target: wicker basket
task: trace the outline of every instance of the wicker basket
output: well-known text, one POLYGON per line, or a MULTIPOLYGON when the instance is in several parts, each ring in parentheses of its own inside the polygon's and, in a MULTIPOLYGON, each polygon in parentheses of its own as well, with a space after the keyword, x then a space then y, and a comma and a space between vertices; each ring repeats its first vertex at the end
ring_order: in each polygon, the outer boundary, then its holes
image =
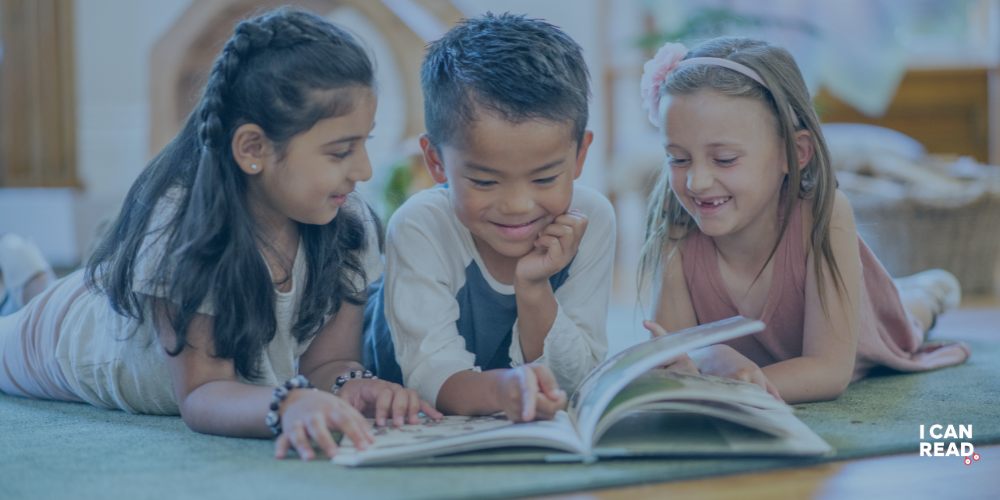
POLYGON ((1000 252, 1000 191, 994 183, 977 182, 975 188, 950 199, 924 199, 913 195, 896 200, 845 190, 853 208, 858 232, 892 277, 900 277, 935 268, 947 269, 958 278, 965 294, 995 293, 995 273, 1000 252))

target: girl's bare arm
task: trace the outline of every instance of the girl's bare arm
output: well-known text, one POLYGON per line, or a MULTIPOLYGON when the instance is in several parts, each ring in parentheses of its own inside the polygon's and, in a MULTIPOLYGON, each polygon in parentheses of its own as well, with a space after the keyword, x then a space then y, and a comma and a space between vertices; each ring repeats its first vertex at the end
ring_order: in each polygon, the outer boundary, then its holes
MULTIPOLYGON (((197 313, 189 326, 185 348, 176 356, 165 355, 182 419, 192 430, 202 433, 228 436, 265 438, 273 435, 264 421, 272 398, 273 387, 247 385, 238 381, 232 361, 214 357, 213 334, 213 317, 197 313)), ((345 401, 327 392, 305 389, 292 390, 280 408, 284 432, 276 447, 276 455, 282 458, 289 447, 294 447, 306 461, 314 456, 310 443, 312 439, 329 455, 336 453, 337 447, 328 429, 339 428, 362 448, 372 441, 366 422, 359 412, 345 401)), ((175 332, 169 320, 169 310, 172 306, 167 300, 153 299, 154 321, 160 343, 166 350, 173 350, 177 341, 175 332)))
MULTIPOLYGON (((272 388, 252 386, 240 383, 237 378, 233 361, 214 357, 214 347, 212 338, 213 316, 198 313, 187 328, 186 346, 178 356, 165 355, 176 398, 183 420, 192 430, 203 433, 239 437, 268 437, 271 433, 264 421, 270 402, 272 388)), ((154 321, 160 344, 168 351, 176 350, 176 335, 168 317, 172 304, 163 299, 154 298, 154 321)))
POLYGON ((850 204, 844 195, 837 191, 830 226, 830 235, 832 250, 843 279, 843 287, 835 288, 833 271, 824 261, 823 272, 823 285, 826 310, 822 305, 813 262, 815 258, 823 258, 810 252, 806 264, 807 271, 803 349, 803 356, 764 367, 763 372, 779 391, 783 399, 789 403, 835 399, 843 393, 852 378, 858 341, 862 275, 858 237, 850 204))
MULTIPOLYGON (((347 372, 365 369, 361 363, 362 333, 364 306, 344 303, 339 311, 321 330, 299 360, 299 372, 316 386, 327 391, 331 391, 337 378, 347 372)), ((377 425, 384 426, 390 416, 396 426, 419 423, 418 413, 422 412, 433 418, 444 417, 433 406, 420 400, 416 392, 386 381, 353 378, 343 385, 338 395, 366 416, 375 417, 377 425)))
POLYGON ((683 257, 679 249, 671 260, 666 258, 678 243, 673 241, 668 241, 663 250, 664 260, 662 275, 653 279, 654 291, 653 297, 655 308, 653 320, 667 332, 673 332, 693 327, 698 325, 697 319, 683 270, 683 257))
POLYGON ((362 343, 361 335, 363 320, 364 306, 344 302, 336 315, 327 322, 300 358, 298 371, 319 388, 330 390, 338 377, 348 372, 365 369, 361 363, 362 343))
MULTIPOLYGON (((672 259, 665 259, 680 243, 669 239, 663 250, 664 260, 662 275, 653 279, 654 289, 653 299, 655 306, 653 324, 644 321, 643 325, 655 336, 662 335, 666 332, 674 332, 699 325, 697 319, 683 270, 683 257, 678 248, 672 259)), ((686 354, 673 358, 659 368, 697 373, 699 369, 691 356, 686 354)))

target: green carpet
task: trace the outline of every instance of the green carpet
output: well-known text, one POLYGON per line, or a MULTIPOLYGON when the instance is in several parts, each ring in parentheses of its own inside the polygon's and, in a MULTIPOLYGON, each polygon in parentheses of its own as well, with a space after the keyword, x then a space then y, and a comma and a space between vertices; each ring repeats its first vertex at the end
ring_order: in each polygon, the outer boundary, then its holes
MULTIPOLYGON (((921 374, 882 373, 853 384, 838 401, 797 406, 799 417, 839 450, 837 456, 828 459, 614 460, 591 464, 511 465, 350 469, 335 467, 325 461, 305 463, 295 460, 272 460, 272 442, 200 435, 189 431, 179 418, 135 415, 78 404, 38 401, 0 395, 0 498, 57 498, 94 499, 119 498, 271 498, 430 499, 486 499, 507 498, 802 466, 826 461, 918 452, 919 424, 973 425, 973 443, 978 446, 1000 443, 1000 332, 992 325, 991 335, 965 336, 954 328, 946 331, 949 337, 968 338, 974 356, 964 365, 921 374)), ((1000 325, 1000 312, 990 311, 991 323, 978 324, 1000 325)))

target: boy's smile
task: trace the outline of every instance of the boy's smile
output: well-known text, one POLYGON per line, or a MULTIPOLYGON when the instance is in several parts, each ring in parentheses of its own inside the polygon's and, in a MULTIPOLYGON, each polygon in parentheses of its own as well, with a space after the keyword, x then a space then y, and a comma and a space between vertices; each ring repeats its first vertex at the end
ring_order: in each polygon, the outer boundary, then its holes
POLYGON ((474 125, 464 132, 454 145, 445 144, 437 151, 425 135, 421 139, 429 169, 436 182, 449 182, 449 193, 457 218, 471 232, 477 248, 487 264, 513 263, 533 250, 539 233, 570 208, 573 195, 573 182, 580 174, 592 135, 589 131, 579 149, 572 135, 572 123, 534 119, 514 124, 493 113, 480 110, 474 125))

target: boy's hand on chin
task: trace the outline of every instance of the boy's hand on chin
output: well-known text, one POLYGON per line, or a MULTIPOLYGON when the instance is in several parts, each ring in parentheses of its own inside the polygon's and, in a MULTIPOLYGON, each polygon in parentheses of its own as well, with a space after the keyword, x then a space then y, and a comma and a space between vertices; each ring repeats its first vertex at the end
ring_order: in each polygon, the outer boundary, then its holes
POLYGON ((523 283, 535 283, 544 281, 568 265, 576 254, 589 221, 586 215, 574 209, 567 212, 555 218, 552 223, 542 230, 535 242, 534 250, 520 258, 515 271, 516 279, 523 283))
POLYGON ((565 407, 567 400, 566 392, 560 389, 550 368, 544 365, 533 363, 529 363, 508 370, 501 378, 500 382, 498 399, 502 410, 509 420, 516 422, 528 422, 534 420, 545 420, 553 418, 557 411, 565 407))

